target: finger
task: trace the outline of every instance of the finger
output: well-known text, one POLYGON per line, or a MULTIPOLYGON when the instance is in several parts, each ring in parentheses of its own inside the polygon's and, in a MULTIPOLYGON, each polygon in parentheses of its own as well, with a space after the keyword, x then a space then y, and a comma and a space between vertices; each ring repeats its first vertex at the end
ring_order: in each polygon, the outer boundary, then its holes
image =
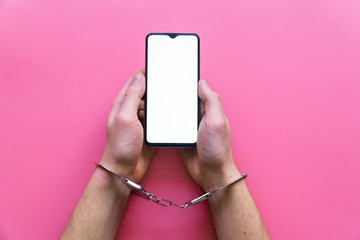
POLYGON ((203 102, 201 100, 200 105, 200 118, 201 120, 205 112, 205 106, 203 102))
POLYGON ((139 110, 144 110, 145 109, 145 105, 144 100, 141 100, 139 107, 139 110))
POLYGON ((133 115, 134 113, 135 117, 138 110, 139 106, 141 102, 141 99, 144 94, 145 90, 145 78, 143 74, 142 73, 138 73, 133 76, 133 78, 124 94, 120 104, 119 111, 118 111, 120 115, 129 116, 133 115))
POLYGON ((146 69, 142 68, 137 71, 133 73, 125 83, 123 87, 118 94, 114 100, 112 104, 112 108, 111 111, 115 111, 115 112, 119 109, 120 105, 125 93, 128 88, 130 84, 132 79, 133 79, 136 74, 140 73, 145 74, 145 70, 146 69))
POLYGON ((208 85, 205 80, 201 79, 199 82, 199 96, 202 101, 204 105, 205 112, 208 117, 212 119, 216 119, 223 118, 224 113, 223 110, 221 103, 220 97, 216 92, 212 91, 210 87, 208 85))
POLYGON ((138 117, 144 128, 145 112, 145 107, 144 100, 141 100, 138 110, 138 117))
POLYGON ((138 112, 138 116, 141 121, 143 121, 145 117, 145 115, 144 110, 139 110, 138 112))
POLYGON ((143 74, 144 76, 145 74, 145 68, 144 67, 140 69, 136 72, 139 72, 143 74))

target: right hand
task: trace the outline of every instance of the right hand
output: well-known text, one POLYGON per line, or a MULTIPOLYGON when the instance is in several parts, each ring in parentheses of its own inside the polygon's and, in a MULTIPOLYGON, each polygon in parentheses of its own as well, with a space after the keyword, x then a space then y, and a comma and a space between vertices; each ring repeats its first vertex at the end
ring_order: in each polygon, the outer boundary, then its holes
POLYGON ((189 173, 196 183, 200 185, 205 191, 211 191, 236 179, 241 176, 233 160, 231 149, 230 134, 230 128, 229 123, 223 111, 219 95, 210 89, 205 80, 199 80, 199 96, 202 101, 200 108, 201 116, 202 116, 198 132, 197 144, 196 148, 180 148, 178 151, 189 173))

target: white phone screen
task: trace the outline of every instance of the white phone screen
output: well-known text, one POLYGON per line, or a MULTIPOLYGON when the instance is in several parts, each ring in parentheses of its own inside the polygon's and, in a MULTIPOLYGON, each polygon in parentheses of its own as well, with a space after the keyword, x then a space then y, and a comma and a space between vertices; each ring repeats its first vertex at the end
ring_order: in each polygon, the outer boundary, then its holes
POLYGON ((146 114, 146 139, 148 143, 153 144, 193 144, 197 142, 198 119, 198 73, 199 69, 198 52, 199 45, 198 36, 194 34, 185 35, 179 34, 175 37, 171 37, 167 34, 152 34, 147 36, 147 59, 146 114))

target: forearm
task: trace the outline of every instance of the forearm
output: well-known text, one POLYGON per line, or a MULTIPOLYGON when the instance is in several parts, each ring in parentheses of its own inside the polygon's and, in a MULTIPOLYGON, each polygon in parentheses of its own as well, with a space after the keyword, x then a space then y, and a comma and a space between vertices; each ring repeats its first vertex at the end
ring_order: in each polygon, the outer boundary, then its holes
POLYGON ((246 239, 269 239, 267 233, 255 204, 252 199, 244 181, 242 180, 214 194, 209 200, 210 209, 212 213, 217 234, 219 240, 246 239))
POLYGON ((100 168, 96 168, 71 217, 60 239, 114 239, 116 235, 119 223, 130 193, 130 190, 124 185, 120 179, 100 168))

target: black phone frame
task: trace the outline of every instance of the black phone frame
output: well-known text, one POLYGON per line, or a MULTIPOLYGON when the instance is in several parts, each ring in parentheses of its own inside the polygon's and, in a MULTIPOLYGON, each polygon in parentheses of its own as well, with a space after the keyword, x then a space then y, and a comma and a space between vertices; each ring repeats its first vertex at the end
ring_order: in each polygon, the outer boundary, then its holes
MULTIPOLYGON (((147 126, 147 73, 148 51, 148 38, 152 35, 166 35, 170 37, 170 38, 174 38, 180 35, 189 35, 196 36, 198 45, 198 83, 200 79, 200 40, 199 36, 195 33, 149 33, 146 37, 146 43, 145 64, 145 71, 146 87, 143 99, 144 99, 145 106, 144 137, 144 141, 146 145, 153 147, 196 147, 197 141, 194 143, 152 143, 147 141, 147 136, 146 132, 147 126)), ((197 127, 197 131, 199 130, 200 118, 200 103, 201 99, 199 97, 199 93, 198 95, 198 108, 197 127)), ((198 86, 197 84, 197 92, 199 91, 198 86)))

